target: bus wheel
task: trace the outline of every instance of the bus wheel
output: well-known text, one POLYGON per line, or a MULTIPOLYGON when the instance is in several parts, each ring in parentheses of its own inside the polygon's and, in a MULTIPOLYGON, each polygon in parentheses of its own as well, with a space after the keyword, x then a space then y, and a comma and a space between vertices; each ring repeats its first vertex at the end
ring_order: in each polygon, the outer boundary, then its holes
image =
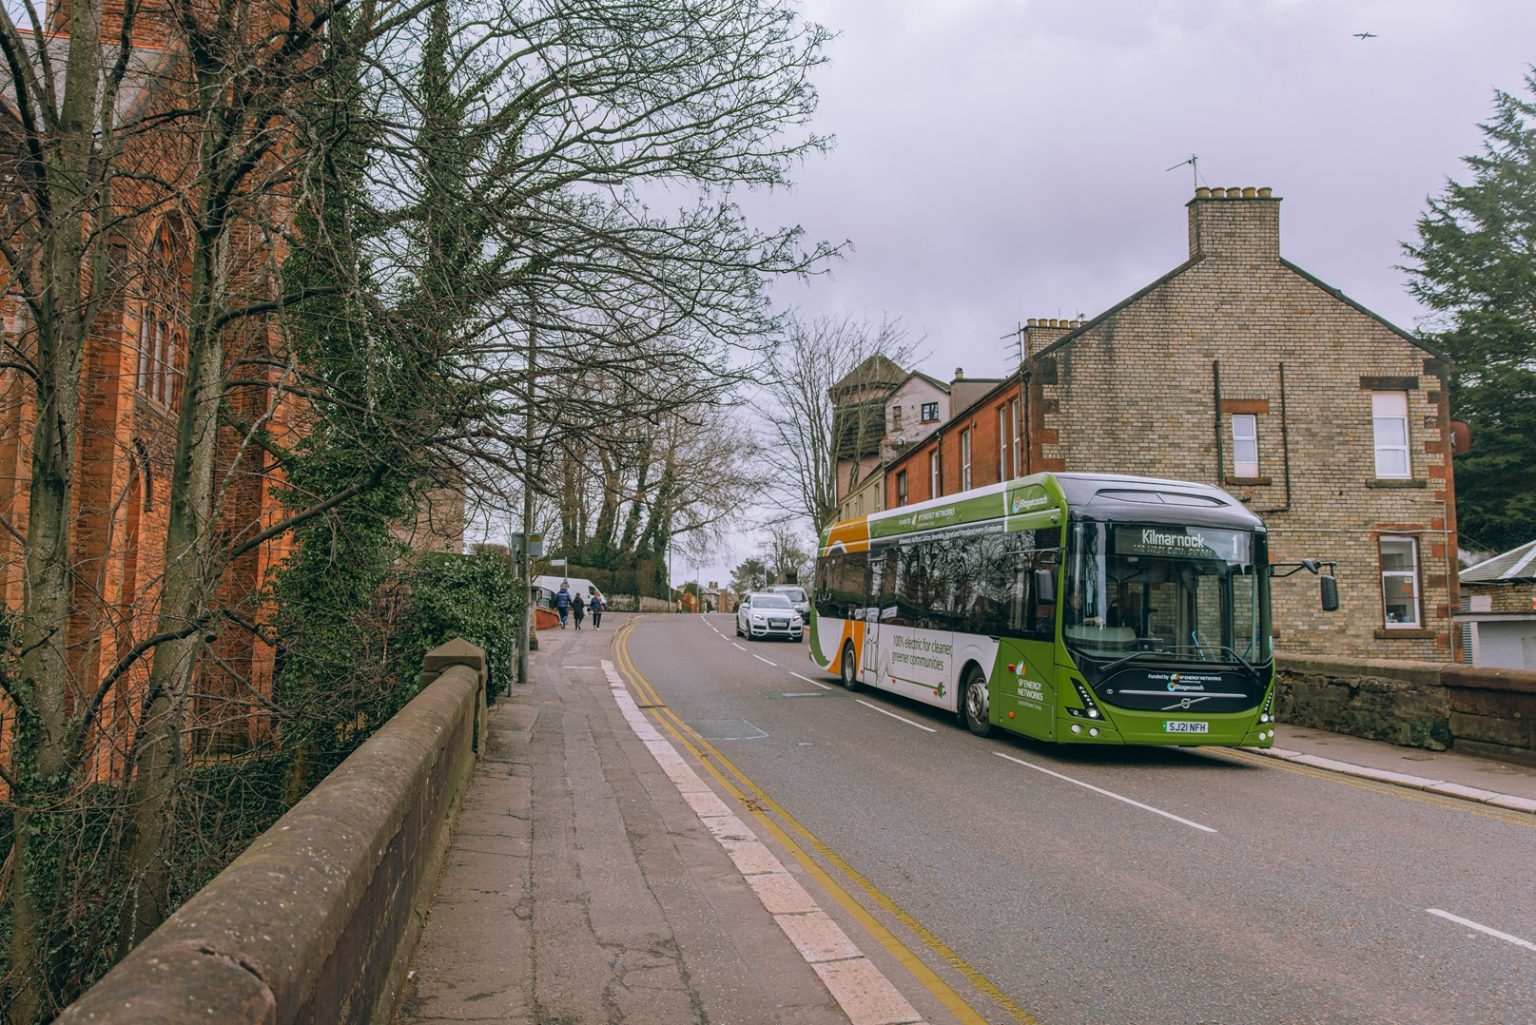
POLYGON ((856 675, 855 658, 852 644, 845 644, 842 654, 840 669, 841 682, 848 691, 856 691, 859 687, 859 682, 856 675))
POLYGON ((979 669, 972 667, 966 675, 961 697, 961 714, 962 720, 972 733, 981 737, 989 737, 993 728, 989 721, 989 697, 986 680, 979 669))

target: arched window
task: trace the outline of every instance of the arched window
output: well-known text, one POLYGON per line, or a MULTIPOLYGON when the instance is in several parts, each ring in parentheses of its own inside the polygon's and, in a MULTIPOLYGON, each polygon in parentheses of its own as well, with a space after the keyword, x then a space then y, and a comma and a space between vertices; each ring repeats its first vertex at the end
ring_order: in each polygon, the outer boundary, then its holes
POLYGON ((179 402, 184 365, 186 338, 184 325, 185 285, 181 256, 175 237, 168 226, 162 225, 151 246, 145 277, 143 310, 140 322, 138 388, 141 394, 163 406, 173 407, 179 402))

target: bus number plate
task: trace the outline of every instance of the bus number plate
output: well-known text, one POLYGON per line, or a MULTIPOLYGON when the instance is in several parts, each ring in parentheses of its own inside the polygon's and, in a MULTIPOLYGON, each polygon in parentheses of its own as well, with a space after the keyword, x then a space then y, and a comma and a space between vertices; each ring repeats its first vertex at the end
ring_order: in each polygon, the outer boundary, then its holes
POLYGON ((1204 734, 1209 732, 1209 723, 1202 721, 1164 721, 1164 729, 1166 733, 1204 734))

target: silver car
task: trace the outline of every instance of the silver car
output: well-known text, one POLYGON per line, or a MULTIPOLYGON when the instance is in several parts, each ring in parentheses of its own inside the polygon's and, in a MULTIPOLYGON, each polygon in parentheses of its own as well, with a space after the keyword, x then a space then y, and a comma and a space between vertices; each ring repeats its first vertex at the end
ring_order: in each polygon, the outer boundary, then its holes
POLYGON ((785 638, 796 641, 801 639, 804 622, 786 595, 769 592, 755 592, 744 597, 738 606, 736 616, 736 634, 750 639, 767 638, 785 638))
POLYGON ((770 593, 782 594, 789 598, 792 606, 800 615, 802 622, 808 622, 810 607, 808 596, 804 589, 797 585, 775 585, 768 589, 770 593))

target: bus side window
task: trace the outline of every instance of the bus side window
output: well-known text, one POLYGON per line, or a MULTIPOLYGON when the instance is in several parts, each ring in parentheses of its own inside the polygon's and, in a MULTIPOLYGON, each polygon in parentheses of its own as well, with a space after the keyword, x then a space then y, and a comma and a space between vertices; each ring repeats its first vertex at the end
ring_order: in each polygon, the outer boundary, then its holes
POLYGON ((842 556, 834 554, 822 558, 817 562, 813 601, 818 616, 833 618, 838 616, 838 605, 834 593, 834 583, 842 556))

